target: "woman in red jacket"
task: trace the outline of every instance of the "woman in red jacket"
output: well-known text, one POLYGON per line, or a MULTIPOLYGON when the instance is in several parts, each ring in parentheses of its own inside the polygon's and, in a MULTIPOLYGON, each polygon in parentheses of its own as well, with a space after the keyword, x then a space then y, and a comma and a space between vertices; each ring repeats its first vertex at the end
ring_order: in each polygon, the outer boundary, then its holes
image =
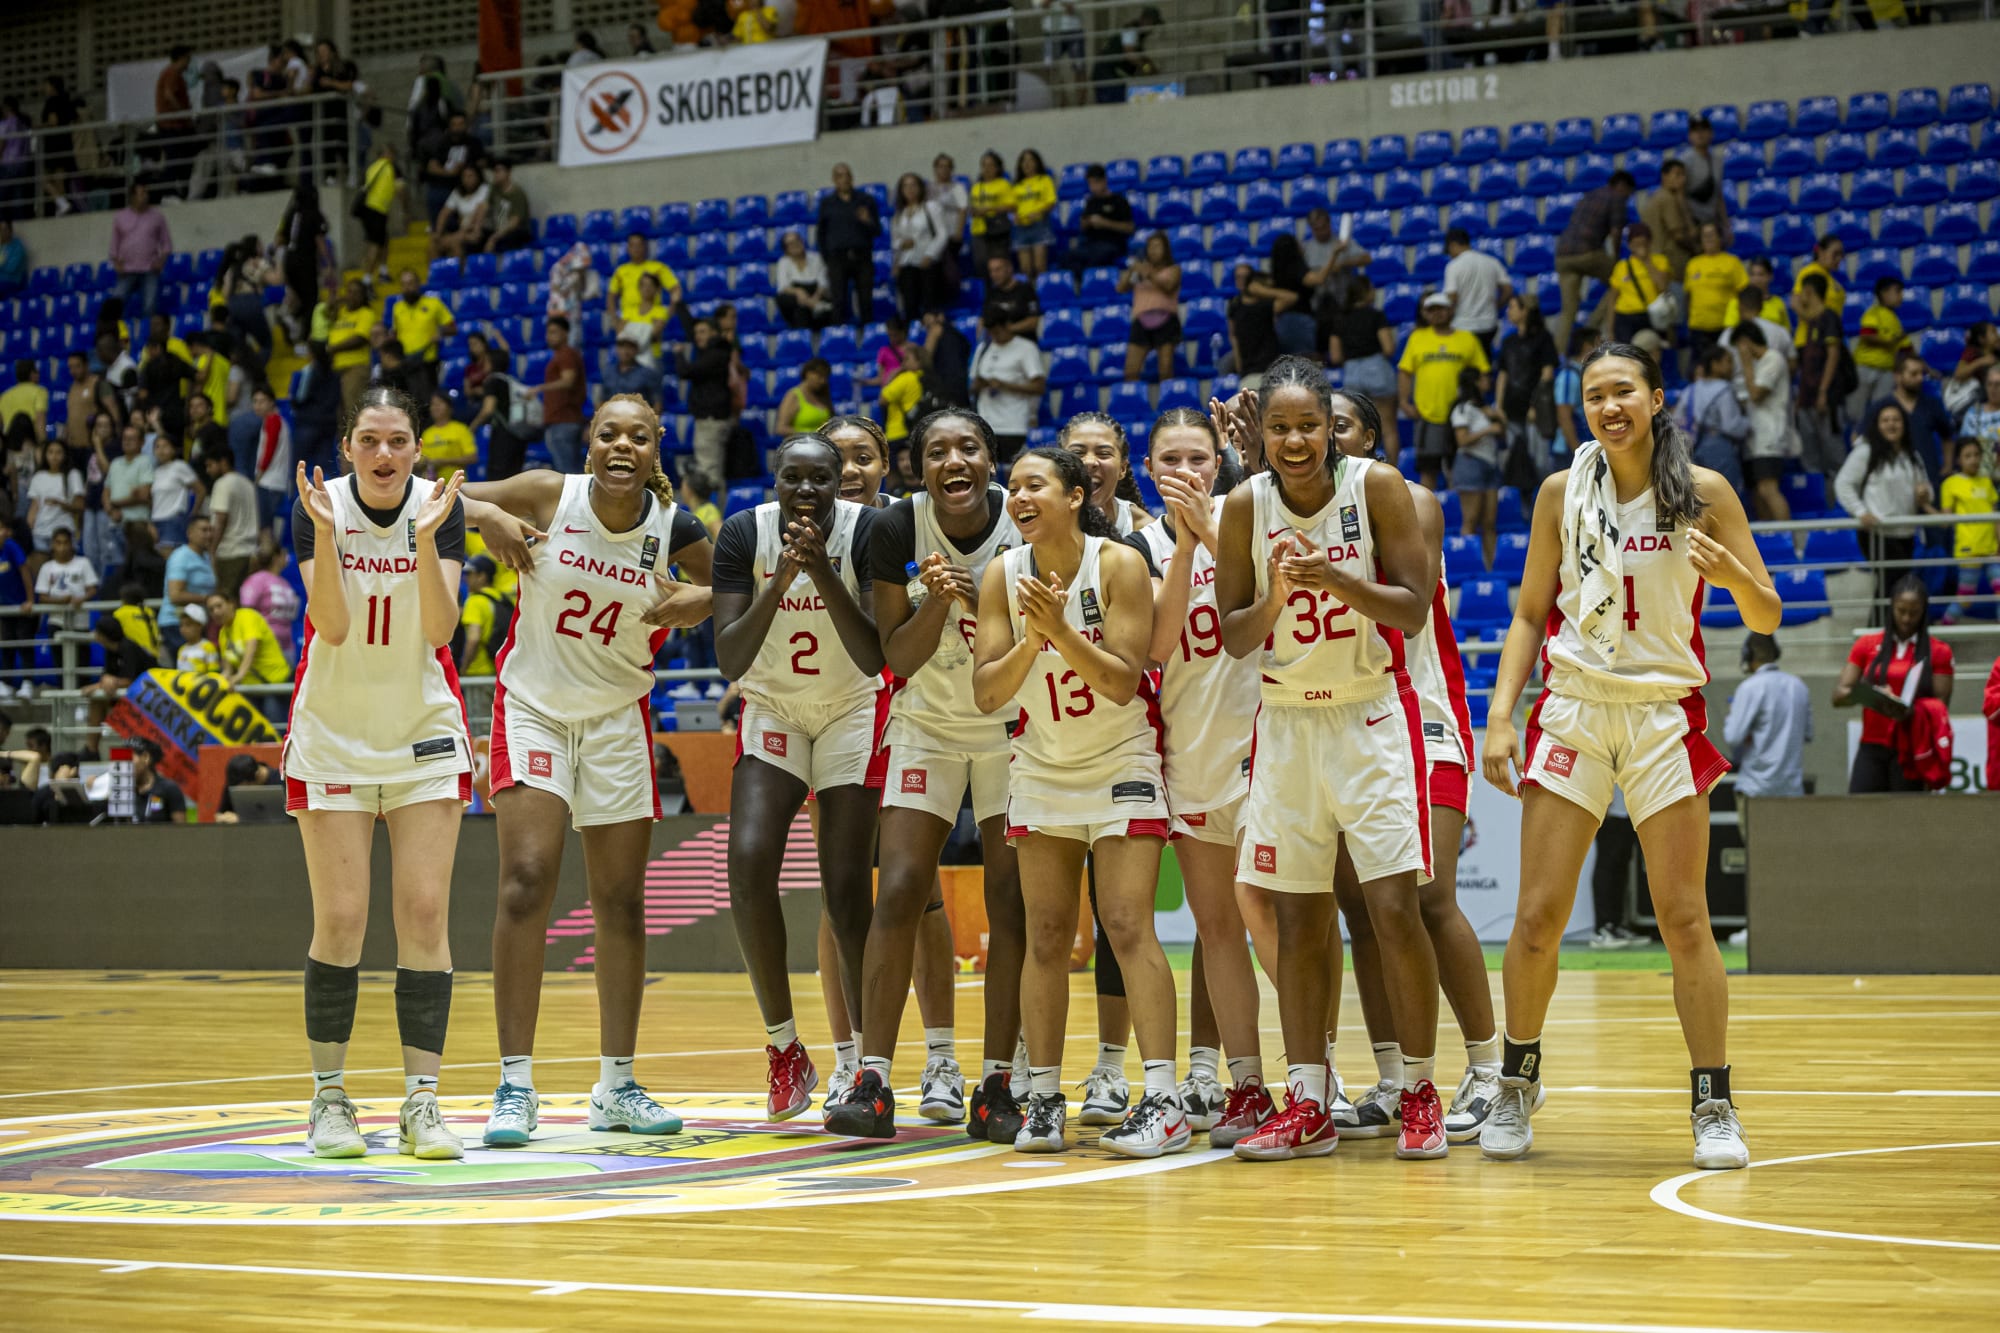
POLYGON ((1954 668, 1950 647, 1929 633, 1928 591, 1921 579, 1909 574, 1896 585, 1891 602, 1890 626, 1857 639, 1830 699, 1835 708, 1851 707, 1862 702, 1854 696, 1857 684, 1863 681, 1896 702, 1886 710, 1864 705, 1861 737, 1850 775, 1849 793, 1923 790, 1920 785, 1904 776, 1897 754, 1896 729, 1910 714, 1910 705, 1917 697, 1935 697, 1949 707, 1954 668))

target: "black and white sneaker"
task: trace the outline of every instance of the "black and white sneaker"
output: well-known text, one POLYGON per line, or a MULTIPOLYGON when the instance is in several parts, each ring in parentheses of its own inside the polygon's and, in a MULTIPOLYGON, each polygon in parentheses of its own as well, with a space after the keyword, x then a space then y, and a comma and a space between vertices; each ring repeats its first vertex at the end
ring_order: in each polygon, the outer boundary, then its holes
POLYGON ((1190 1128, 1196 1132, 1209 1133, 1221 1119, 1229 1093, 1216 1076, 1205 1071, 1191 1072, 1179 1086, 1179 1094, 1190 1128))
POLYGON ((1123 1122, 1130 1109, 1130 1092, 1128 1080, 1123 1072, 1099 1066, 1092 1069, 1082 1085, 1083 1099, 1079 1122, 1086 1125, 1116 1126, 1123 1122))
POLYGON ((845 1137, 891 1139, 896 1136, 894 1098, 877 1071, 864 1068, 843 1100, 823 1110, 823 1125, 828 1132, 845 1137))
POLYGON ((966 1113, 963 1076, 957 1061, 947 1056, 935 1056, 928 1060, 921 1083, 919 1115, 934 1122, 955 1124, 964 1120, 966 1113))
POLYGON ((1048 1094, 1031 1094, 1026 1109, 1025 1119, 1013 1142, 1014 1150, 1024 1153, 1058 1153, 1065 1150, 1066 1098, 1062 1093, 1048 1094))
POLYGON ((1147 1093, 1121 1124, 1100 1136, 1099 1145, 1108 1151, 1127 1157, 1148 1158, 1185 1151, 1191 1142, 1191 1131, 1186 1111, 1171 1097, 1156 1093, 1147 1093))
POLYGON ((1342 1137, 1359 1138, 1389 1137, 1398 1134, 1401 1086, 1384 1081, 1374 1085, 1358 1099, 1352 1102, 1348 1118, 1334 1117, 1333 1121, 1342 1137))

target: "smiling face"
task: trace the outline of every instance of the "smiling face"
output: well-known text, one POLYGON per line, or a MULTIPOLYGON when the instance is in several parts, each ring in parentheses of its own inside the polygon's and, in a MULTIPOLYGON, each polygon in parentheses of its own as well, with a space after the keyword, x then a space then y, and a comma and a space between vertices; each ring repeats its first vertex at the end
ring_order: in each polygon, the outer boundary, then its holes
POLYGON ((835 501, 841 490, 841 460, 837 451, 811 437, 803 437, 783 447, 777 455, 774 488, 781 515, 788 521, 811 519, 825 535, 830 527, 835 501))
POLYGON ((1092 421, 1072 425, 1065 433, 1062 446, 1081 460, 1090 482, 1092 503, 1108 508, 1115 496, 1118 483, 1130 470, 1124 446, 1117 431, 1107 423, 1092 421))
POLYGON ((1583 373, 1581 389, 1587 421, 1594 438, 1614 454, 1651 437, 1651 421, 1664 403, 1664 391, 1650 386, 1641 364, 1627 357, 1606 356, 1591 364, 1583 373))
POLYGON ((1332 400, 1329 434, 1333 445, 1341 454, 1351 457, 1374 457, 1378 449, 1378 440, 1375 433, 1367 427, 1351 399, 1344 394, 1336 394, 1332 400))
POLYGON ((418 455, 418 441, 414 423, 400 409, 379 406, 362 409, 341 449, 351 464, 364 501, 377 508, 387 508, 399 504, 418 455))
POLYGON ((1055 465, 1047 459, 1029 455, 1018 460, 1008 476, 1008 511, 1024 539, 1030 543, 1049 540, 1067 533, 1077 527, 1077 516, 1087 498, 1083 491, 1065 486, 1055 465))
POLYGON ((888 469, 888 458, 881 446, 867 431, 855 426, 844 426, 823 433, 839 448, 842 460, 840 498, 864 505, 873 505, 888 469))
POLYGON ((1906 416, 1899 407, 1886 405, 1877 411, 1876 430, 1882 439, 1893 444, 1901 442, 1905 434, 1906 416))
POLYGON ((1176 475, 1197 483, 1205 483, 1212 490, 1218 473, 1220 460, 1213 437, 1209 431, 1194 426, 1180 425, 1158 429, 1152 438, 1149 459, 1152 474, 1156 479, 1176 475))
POLYGON ((588 469, 596 485, 613 498, 632 499, 645 489, 657 466, 658 428, 656 417, 640 403, 633 401, 613 401, 600 408, 590 426, 588 469))
POLYGON ((938 417, 929 423, 920 446, 920 463, 924 486, 943 513, 964 517, 983 510, 992 464, 981 435, 970 419, 956 414, 938 417))
POLYGON ((1281 479, 1296 485, 1325 474, 1330 446, 1328 413, 1311 389, 1287 384, 1269 395, 1261 406, 1265 462, 1281 479))

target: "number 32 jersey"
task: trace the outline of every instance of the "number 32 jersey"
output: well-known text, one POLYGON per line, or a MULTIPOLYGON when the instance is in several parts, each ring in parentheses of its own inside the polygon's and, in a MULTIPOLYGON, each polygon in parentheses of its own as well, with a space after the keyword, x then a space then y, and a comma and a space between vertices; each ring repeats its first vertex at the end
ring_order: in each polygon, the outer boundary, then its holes
POLYGON ((585 476, 569 476, 531 575, 521 580, 519 606, 498 661, 498 681, 510 699, 519 698, 544 716, 573 723, 628 708, 651 692, 653 659, 670 630, 646 625, 640 617, 657 598, 655 579, 667 573, 676 508, 649 495, 644 519, 628 532, 611 532, 596 516, 590 504, 591 479, 585 476))

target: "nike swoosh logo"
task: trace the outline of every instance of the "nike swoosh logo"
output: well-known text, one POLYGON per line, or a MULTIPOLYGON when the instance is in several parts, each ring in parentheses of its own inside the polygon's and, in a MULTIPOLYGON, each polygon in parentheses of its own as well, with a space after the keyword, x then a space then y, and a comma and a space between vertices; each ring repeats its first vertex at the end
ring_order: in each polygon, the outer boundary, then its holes
POLYGON ((1293 530, 1288 527, 1282 527, 1267 533, 1267 539, 1276 539, 1282 536, 1290 534, 1293 530))
POLYGON ((345 529, 345 535, 361 535, 363 530, 356 529, 345 529))
POLYGON ((1395 715, 1392 713, 1373 718, 1365 719, 1365 725, 1371 727, 1395 715))
POLYGON ((588 533, 590 529, 586 527, 575 527, 566 525, 564 529, 565 533, 576 534, 588 533))

